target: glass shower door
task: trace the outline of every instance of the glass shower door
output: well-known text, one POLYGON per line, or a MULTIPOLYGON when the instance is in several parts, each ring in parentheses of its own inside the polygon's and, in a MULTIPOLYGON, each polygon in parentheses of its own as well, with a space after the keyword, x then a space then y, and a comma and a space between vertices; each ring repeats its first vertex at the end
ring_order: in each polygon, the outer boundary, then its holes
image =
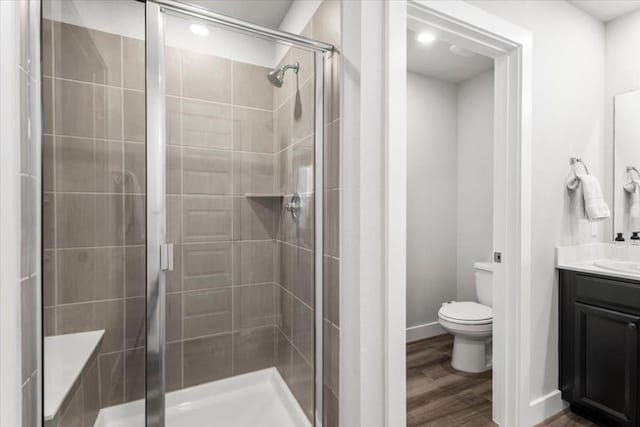
POLYGON ((147 245, 147 425, 292 426, 321 425, 322 399, 322 285, 322 237, 322 166, 323 134, 323 51, 280 40, 265 32, 231 19, 168 1, 146 2, 147 13, 147 245))

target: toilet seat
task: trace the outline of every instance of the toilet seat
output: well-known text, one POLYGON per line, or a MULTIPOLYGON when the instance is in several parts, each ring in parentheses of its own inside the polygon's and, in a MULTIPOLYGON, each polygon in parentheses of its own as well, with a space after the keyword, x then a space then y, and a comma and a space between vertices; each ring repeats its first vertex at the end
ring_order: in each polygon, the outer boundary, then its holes
POLYGON ((439 317, 449 322, 459 324, 476 325, 491 324, 493 320, 493 313, 492 308, 475 302, 451 302, 443 304, 438 313, 439 317))

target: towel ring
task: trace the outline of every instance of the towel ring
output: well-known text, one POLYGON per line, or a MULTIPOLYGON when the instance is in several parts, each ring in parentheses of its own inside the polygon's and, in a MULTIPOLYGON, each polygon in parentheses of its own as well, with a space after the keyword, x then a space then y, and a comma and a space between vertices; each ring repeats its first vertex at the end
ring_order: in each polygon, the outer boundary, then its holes
POLYGON ((590 174, 588 168, 581 158, 571 157, 570 159, 571 171, 568 179, 567 180, 567 188, 571 190, 575 190, 579 185, 579 181, 577 177, 577 164, 581 164, 586 174, 588 175, 590 174), (574 175, 571 178, 571 172, 574 175))
POLYGON ((576 174, 576 168, 578 164, 581 164, 583 167, 587 175, 589 174, 589 172, 588 168, 581 158, 573 157, 571 158, 570 159, 570 165, 572 166, 574 174, 576 174))

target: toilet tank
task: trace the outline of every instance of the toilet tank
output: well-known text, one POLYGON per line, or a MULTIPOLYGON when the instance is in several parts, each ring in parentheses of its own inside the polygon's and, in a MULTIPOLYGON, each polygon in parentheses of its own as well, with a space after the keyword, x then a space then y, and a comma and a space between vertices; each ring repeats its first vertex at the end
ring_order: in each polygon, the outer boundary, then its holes
POLYGON ((487 306, 492 307, 493 298, 493 263, 487 262, 476 262, 474 265, 476 290, 477 298, 479 303, 487 306))

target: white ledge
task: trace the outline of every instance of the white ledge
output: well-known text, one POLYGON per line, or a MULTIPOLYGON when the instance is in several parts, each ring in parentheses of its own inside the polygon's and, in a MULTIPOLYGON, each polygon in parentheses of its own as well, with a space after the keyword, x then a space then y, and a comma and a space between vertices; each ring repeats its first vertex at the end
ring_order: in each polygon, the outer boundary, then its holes
POLYGON ((90 358, 101 341, 105 330, 93 331, 45 337, 44 342, 44 420, 48 421, 55 418, 61 406, 74 384, 79 378, 90 358))

